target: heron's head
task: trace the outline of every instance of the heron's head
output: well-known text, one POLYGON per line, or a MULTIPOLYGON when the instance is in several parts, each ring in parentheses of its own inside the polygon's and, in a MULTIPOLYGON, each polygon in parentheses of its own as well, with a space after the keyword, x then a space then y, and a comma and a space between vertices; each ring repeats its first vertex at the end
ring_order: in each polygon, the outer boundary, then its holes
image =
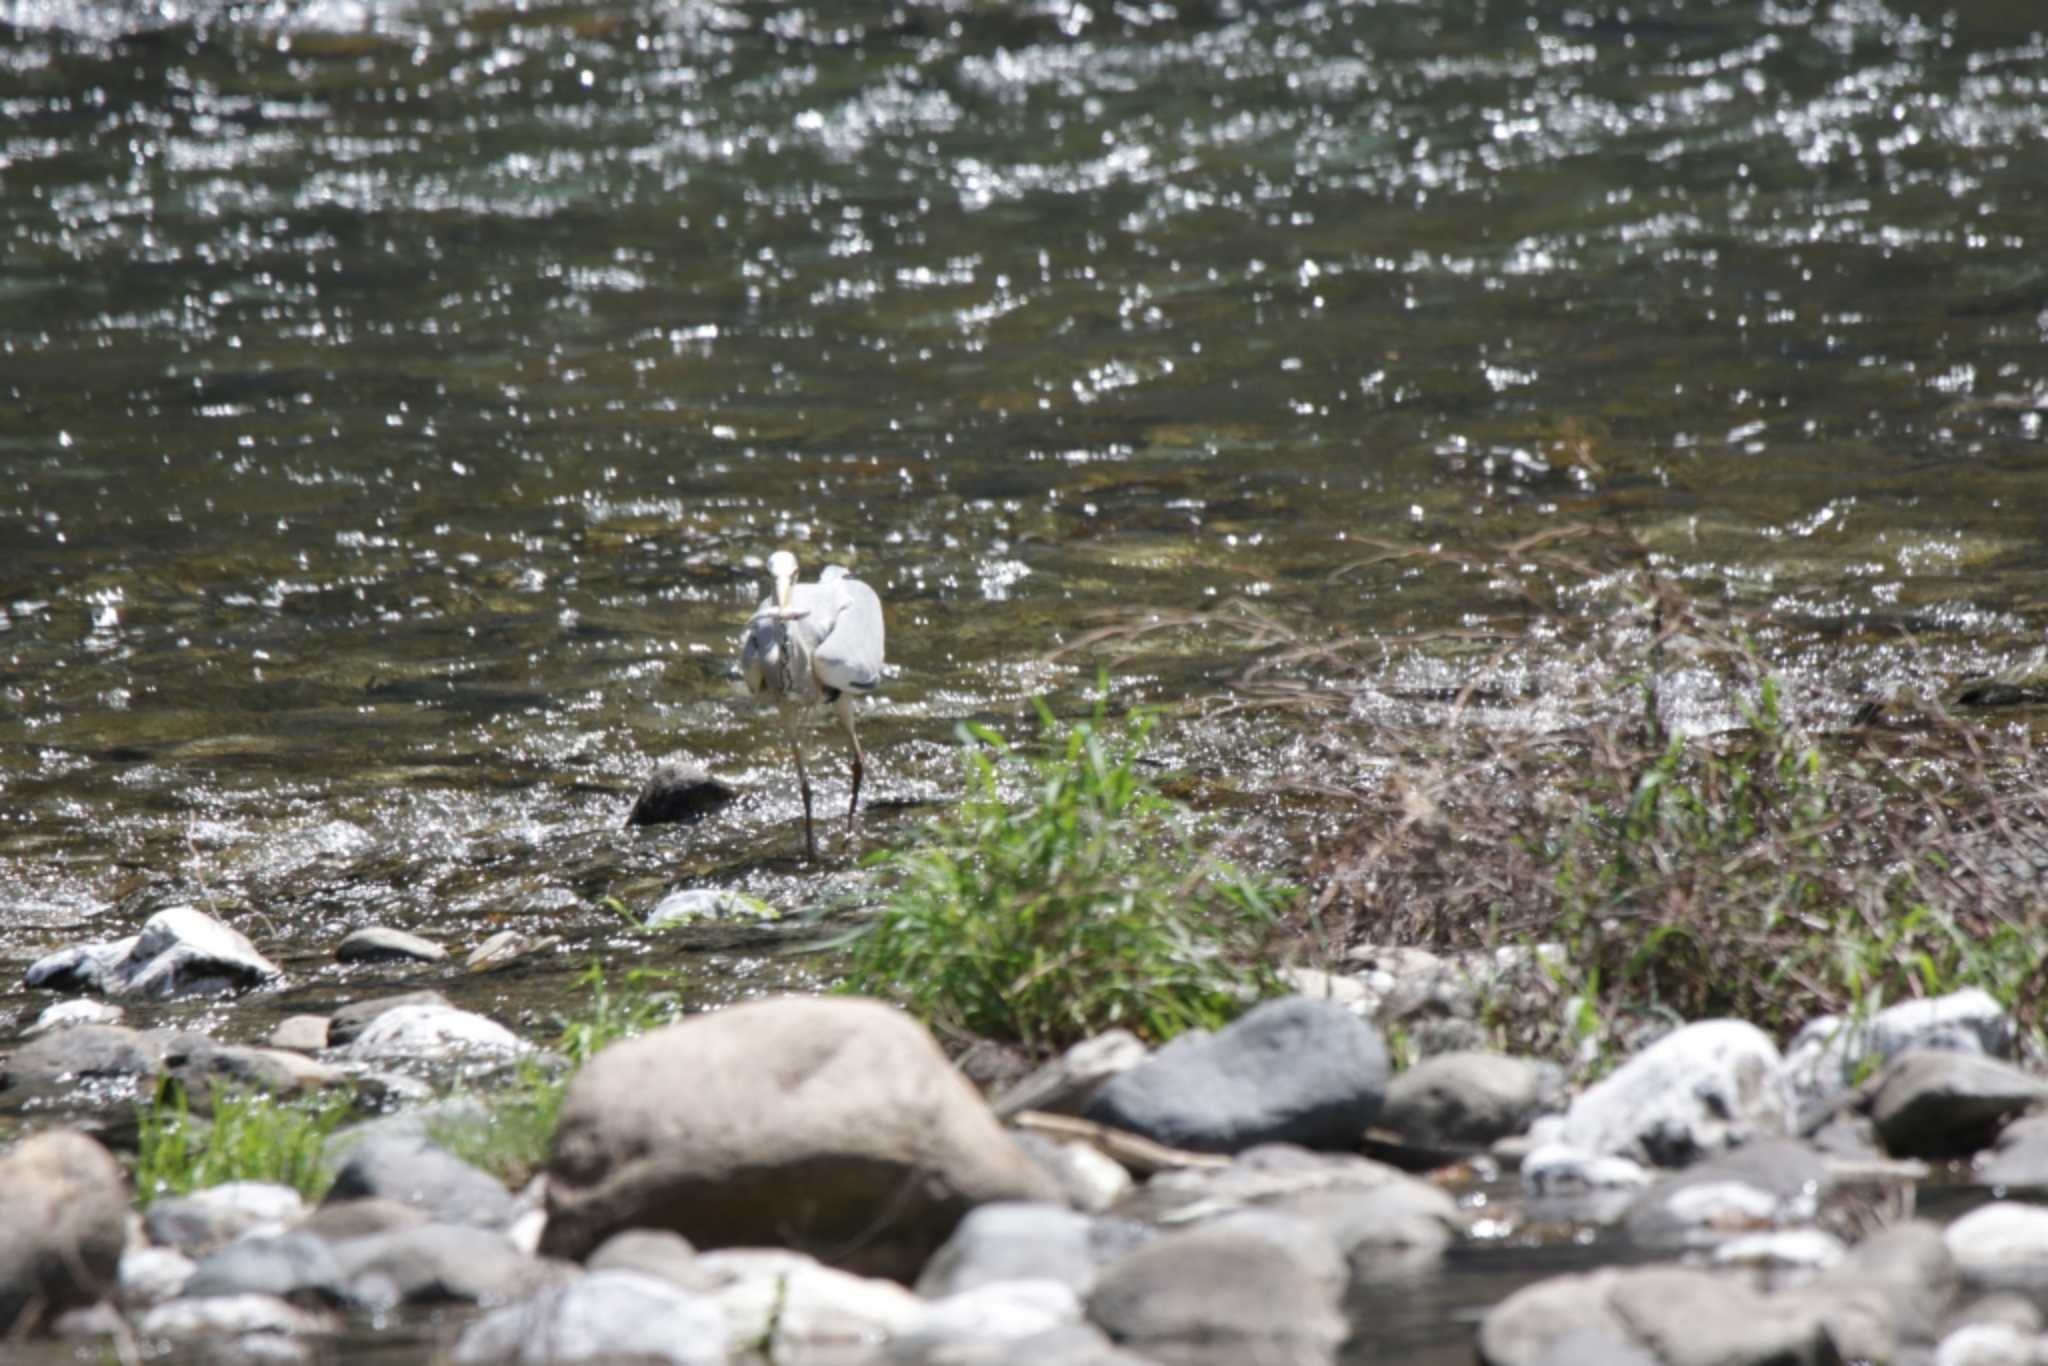
POLYGON ((797 560, 790 551, 778 550, 772 554, 769 560, 769 568, 774 584, 774 599, 779 610, 787 611, 797 572, 797 560))

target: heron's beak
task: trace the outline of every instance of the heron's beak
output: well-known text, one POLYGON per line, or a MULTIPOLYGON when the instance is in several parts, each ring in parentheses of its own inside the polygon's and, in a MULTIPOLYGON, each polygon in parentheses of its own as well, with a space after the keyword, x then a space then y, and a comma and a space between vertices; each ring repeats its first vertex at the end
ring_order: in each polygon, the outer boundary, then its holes
POLYGON ((787 616, 793 586, 791 578, 785 577, 777 577, 774 586, 774 594, 778 612, 787 616))

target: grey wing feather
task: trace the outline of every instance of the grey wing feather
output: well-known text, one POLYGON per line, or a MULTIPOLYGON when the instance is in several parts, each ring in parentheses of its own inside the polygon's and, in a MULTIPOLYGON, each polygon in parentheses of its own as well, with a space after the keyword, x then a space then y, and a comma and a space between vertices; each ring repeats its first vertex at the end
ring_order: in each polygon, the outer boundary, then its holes
POLYGON ((814 670, 825 687, 843 690, 871 691, 881 683, 885 635, 881 605, 875 592, 863 582, 849 577, 842 566, 827 566, 813 592, 825 621, 820 623, 821 634, 814 650, 814 670))

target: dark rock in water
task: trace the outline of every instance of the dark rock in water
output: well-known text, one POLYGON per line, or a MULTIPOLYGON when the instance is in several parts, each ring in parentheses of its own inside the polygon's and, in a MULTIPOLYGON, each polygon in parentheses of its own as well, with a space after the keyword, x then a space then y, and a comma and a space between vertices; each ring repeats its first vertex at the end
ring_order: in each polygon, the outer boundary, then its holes
POLYGON ((1917 1050, 1899 1055, 1876 1081, 1871 1115, 1891 1155, 1943 1158, 1971 1154, 1991 1143, 2008 1118, 2048 1099, 2048 1086, 2009 1063, 1967 1054, 1933 1050, 1917 1050))
POLYGON ((373 926, 357 930, 345 937, 336 949, 336 958, 345 962, 419 961, 438 962, 449 956, 444 947, 422 937, 389 927, 373 926))
POLYGON ((1085 1109, 1084 1117, 1173 1146, 1207 1152, 1234 1153, 1266 1142, 1286 1142, 1312 1148, 1352 1150, 1379 1112, 1388 1078, 1387 1054, 1376 1030, 1334 1002, 1292 996, 1262 1004, 1214 1034, 1190 1033, 1178 1037, 1147 1060, 1108 1079, 1085 1109))
POLYGON ((671 758, 656 764, 627 819, 627 825, 640 826, 668 823, 693 823, 735 798, 734 789, 713 777, 703 765, 689 759, 671 758))
POLYGON ((0 1064, 0 1091, 37 1083, 99 1077, 152 1077, 163 1069, 165 1056, 164 1036, 118 1025, 81 1024, 36 1037, 0 1064))
POLYGON ((114 1158, 101 1144, 79 1132, 60 1130, 31 1135, 0 1157, 0 1339, 9 1344, 70 1308, 92 1304, 113 1290, 127 1234, 128 1182, 114 1158))

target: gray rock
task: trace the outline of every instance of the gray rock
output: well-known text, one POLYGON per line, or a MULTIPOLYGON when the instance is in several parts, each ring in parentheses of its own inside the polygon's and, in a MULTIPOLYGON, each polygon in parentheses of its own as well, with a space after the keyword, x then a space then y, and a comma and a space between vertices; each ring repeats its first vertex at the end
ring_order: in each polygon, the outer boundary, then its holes
POLYGON ((771 921, 779 918, 779 912, 768 903, 750 895, 729 889, 700 888, 676 891, 663 898, 647 916, 642 928, 652 931, 708 921, 771 921))
POLYGON ((909 1279, 975 1204, 1014 1199, 1058 1201, 1059 1189, 1002 1130, 980 1097, 947 1062, 923 1027, 893 1007, 856 999, 792 997, 756 1002, 694 1017, 604 1049, 575 1076, 562 1102, 549 1172, 545 1252, 576 1259, 622 1227, 672 1228, 700 1248, 792 1244, 843 1249, 846 1269, 909 1279))
POLYGON ((114 1291, 127 1236, 128 1185, 120 1166, 98 1141, 72 1130, 52 1130, 28 1136, 0 1156, 0 1343, 43 1326, 67 1309, 89 1305, 114 1291))
POLYGON ((1942 1238, 1961 1275, 1975 1287, 2037 1294, 2048 1289, 2048 1208, 2008 1201, 1996 1201, 1978 1207, 1946 1226, 1942 1238))
POLYGON ((1863 1023, 1833 1015, 1817 1018, 1802 1028, 1785 1053, 1787 1072, 1803 1107, 1825 1108, 1854 1089, 1858 1076, 1867 1075, 1908 1050, 1937 1050, 2011 1059, 2015 1033, 2012 1019, 1994 998, 1976 987, 1933 998, 1907 1001, 1880 1011, 1863 1023))
POLYGON ((1743 1021, 1715 1020, 1687 1025, 1662 1038, 1580 1095, 1567 1110, 1560 1141, 1588 1153, 1621 1156, 1653 1166, 1678 1167, 1747 1142, 1793 1133, 1794 1107, 1777 1049, 1761 1031, 1743 1021))
POLYGON ((386 926, 372 926, 356 930, 345 937, 336 948, 336 958, 343 962, 385 962, 400 961, 439 962, 447 959, 448 953, 443 946, 420 936, 386 926))
POLYGON ((473 1226, 432 1222, 334 1243, 331 1251, 352 1302, 381 1312, 402 1305, 445 1303, 503 1303, 533 1293, 563 1276, 568 1269, 529 1256, 502 1233, 473 1226))
POLYGON ((1636 1198, 1625 1217, 1629 1238, 1640 1247, 1663 1249, 1710 1246, 1736 1233, 1814 1223, 1832 1183, 1823 1155, 1793 1139, 1767 1139, 1712 1157, 1658 1181, 1636 1198))
POLYGON ((491 1312, 469 1325, 455 1344, 453 1360, 466 1363, 516 1363, 520 1366, 567 1366, 571 1363, 663 1363, 667 1366, 724 1366, 728 1359, 726 1317, 709 1297, 683 1290, 663 1280, 633 1270, 600 1270, 545 1289, 491 1312))
POLYGON ((149 1206, 142 1224, 151 1242, 197 1258, 253 1231, 280 1233, 307 1213, 304 1198, 293 1188, 272 1182, 238 1181, 213 1186, 185 1195, 160 1198, 149 1206))
POLYGON ((200 1258, 182 1293, 182 1298, 254 1295, 319 1306, 339 1304, 344 1300, 344 1281, 335 1254, 327 1242, 305 1233, 297 1232, 269 1237, 248 1237, 228 1244, 200 1258))
POLYGON ((1174 1146, 1199 1151, 1232 1153, 1266 1142, 1294 1143, 1313 1148, 1353 1149, 1380 1109, 1388 1073, 1385 1049, 1375 1029, 1335 1003, 1295 997, 1263 1003, 1218 1032, 1183 1034, 1141 1064, 1110 1078, 1086 1107, 1085 1117, 1174 1146))
POLYGON ((985 1284, 930 1301, 911 1326, 891 1340, 905 1345, 910 1356, 942 1357, 944 1344, 955 1352, 981 1350, 995 1344, 1022 1341, 1082 1323, 1082 1301, 1070 1285, 1053 1280, 1016 1280, 985 1284))
POLYGON ((555 936, 530 936, 514 930, 501 930, 489 936, 471 949, 465 960, 466 967, 472 972, 503 966, 546 949, 558 942, 555 936))
POLYGON ((328 1205, 367 1197, 393 1200, 425 1211, 433 1221, 503 1230, 517 1218, 520 1210, 513 1196, 497 1179, 427 1141, 380 1134, 350 1146, 323 1203, 328 1205))
POLYGON ((279 1021, 266 1040, 269 1047, 304 1052, 316 1052, 329 1047, 330 1018, 320 1015, 296 1014, 279 1021))
POLYGON ((876 1366, 1093 1366, 1156 1366, 1146 1359, 1121 1350, 1095 1327, 1084 1323, 1060 1327, 1020 1339, 971 1341, 930 1332, 906 1333, 887 1342, 876 1360, 876 1366))
POLYGON ((1523 1131, 1537 1115, 1560 1109, 1564 1098, 1564 1074, 1556 1064, 1489 1053, 1462 1052, 1431 1056, 1391 1080, 1377 1123, 1411 1145, 1428 1148, 1478 1148, 1523 1131))
POLYGON ((160 911, 146 920, 139 935, 114 942, 79 947, 46 957, 29 968, 24 984, 60 990, 96 992, 110 997, 160 1000, 229 994, 280 984, 284 973, 237 930, 191 907, 181 906, 160 911))
POLYGON ((333 1334, 340 1322, 330 1314, 300 1307, 270 1295, 250 1294, 178 1298, 159 1304, 144 1313, 134 1328, 140 1338, 209 1339, 206 1360, 217 1361, 227 1356, 225 1339, 257 1337, 289 1340, 333 1334))
POLYGON ((394 1008, 410 1005, 434 1005, 453 1008, 447 998, 437 991, 425 990, 346 1004, 334 1011, 329 1021, 328 1044, 333 1047, 341 1047, 353 1041, 377 1017, 394 1008))
POLYGON ((1805 1301, 1759 1294, 1737 1280, 1676 1266, 1599 1270, 1552 1278, 1516 1292, 1490 1310, 1480 1323, 1479 1358, 1487 1366, 1560 1366, 1567 1362, 1658 1363, 1663 1366, 1829 1366, 1841 1359, 1818 1309, 1805 1301))
POLYGON ((216 1083, 231 1090, 254 1090, 285 1096, 343 1087, 352 1080, 347 1071, 291 1050, 220 1044, 197 1034, 184 1034, 165 1048, 164 1064, 168 1074, 181 1084, 197 1106, 216 1083))
POLYGON ((727 1249, 700 1255, 698 1266, 714 1285, 713 1295, 726 1321, 729 1342, 750 1346, 770 1362, 861 1360, 874 1343, 910 1330, 926 1312, 923 1302, 894 1281, 855 1275, 823 1265, 808 1255, 782 1249, 727 1249))
POLYGON ((1068 1203, 1084 1212, 1099 1213, 1109 1210, 1134 1187, 1132 1174, 1114 1159, 1086 1142, 1064 1142, 1026 1130, 1015 1130, 1013 1136, 1022 1150, 1056 1181, 1068 1203))
POLYGON ((1813 1305, 1822 1316, 1842 1360, 1892 1361, 1899 1358, 1901 1343, 1931 1344, 1954 1304, 1963 1278, 1939 1228, 1928 1222, 1910 1221, 1885 1227, 1854 1246, 1845 1257, 1807 1285, 1788 1293, 1813 1305))
POLYGON ((486 1016, 449 1006, 422 1003, 396 1005, 379 1013, 342 1047, 342 1054, 351 1061, 365 1062, 386 1061, 445 1064, 501 1062, 535 1053, 533 1046, 486 1016))
POLYGON ((119 1264, 117 1298, 123 1308, 132 1312, 178 1297, 197 1265, 190 1257, 172 1248, 144 1245, 130 1245, 124 1253, 119 1264))
POLYGON ((1309 1225, 1280 1216, 1239 1215, 1230 1220, 1162 1236, 1104 1268, 1088 1301, 1089 1318, 1116 1342, 1160 1363, 1268 1363, 1272 1366, 1328 1366, 1348 1332, 1339 1304, 1348 1272, 1337 1248, 1309 1225))
POLYGON ((145 1078, 156 1076, 164 1066, 164 1037, 117 1025, 79 1024, 37 1035, 0 1064, 0 1090, 104 1077, 145 1078))
POLYGON ((121 1007, 108 1002, 80 998, 59 1002, 42 1010, 26 1033, 32 1035, 55 1029, 71 1027, 82 1024, 114 1025, 121 1021, 125 1013, 121 1007))
POLYGON ((1103 1084, 1143 1062, 1151 1050, 1134 1034, 1119 1027, 1070 1046, 1066 1051, 997 1094, 990 1103, 997 1114, 1006 1119, 1026 1110, 1079 1116, 1103 1084))
POLYGON ((1943 1158, 1969 1155, 1988 1145, 2010 1117, 2048 1098, 2048 1086, 2009 1064, 1981 1056, 1950 1051, 1915 1050, 1898 1055, 1876 1081, 1870 1114, 1888 1151, 1895 1156, 1943 1158))
POLYGON ((333 1243, 420 1225, 430 1221, 427 1212, 392 1199, 365 1197, 326 1204, 314 1210, 294 1226, 297 1230, 333 1243))
POLYGON ((1990 1149, 1979 1154, 1973 1164, 1977 1184, 2011 1190, 2037 1190, 2048 1188, 2048 1114, 2029 1114, 2015 1120, 2001 1129, 1990 1149))
POLYGON ((916 1284, 917 1293, 930 1299, 958 1294, 985 1285, 1022 1280, 1053 1280, 1083 1295, 1092 1289, 1105 1252, 1120 1253, 1125 1249, 1110 1223, 1055 1205, 1000 1201, 973 1209, 923 1269, 916 1284))
POLYGON ((627 1229, 611 1236, 585 1260, 587 1270, 628 1270, 658 1277, 684 1290, 705 1291, 713 1289, 712 1280, 696 1266, 696 1250, 681 1235, 665 1230, 627 1229))
POLYGON ((686 756, 676 755, 659 762, 651 772, 627 819, 627 826, 642 826, 666 823, 694 823, 734 799, 736 793, 730 786, 714 778, 702 764, 686 756))

